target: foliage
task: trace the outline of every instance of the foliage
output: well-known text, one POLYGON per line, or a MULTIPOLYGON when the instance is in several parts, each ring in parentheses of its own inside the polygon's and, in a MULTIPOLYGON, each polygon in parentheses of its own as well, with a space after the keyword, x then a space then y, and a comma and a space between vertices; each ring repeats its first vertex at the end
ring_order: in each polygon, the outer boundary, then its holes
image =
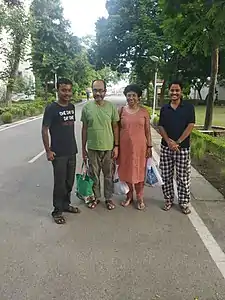
POLYGON ((4 16, 1 22, 1 26, 5 31, 8 35, 7 42, 2 41, 1 49, 1 53, 5 58, 4 62, 6 66, 2 72, 0 72, 0 79, 5 81, 7 84, 6 102, 10 101, 12 92, 17 74, 20 61, 24 58, 26 49, 26 45, 29 34, 29 19, 25 12, 24 8, 21 3, 21 5, 11 5, 7 8, 3 6, 2 7, 4 11, 4 16))
POLYGON ((32 57, 32 62, 34 74, 46 85, 48 81, 54 81, 54 74, 57 73, 59 77, 67 75, 70 68, 71 61, 76 53, 80 52, 80 48, 77 37, 71 35, 69 31, 69 23, 63 18, 63 11, 60 0, 33 0, 30 11, 31 11, 31 21, 32 57))
POLYGON ((94 50, 95 38, 91 36, 85 37, 81 39, 71 34, 70 29, 70 24, 63 18, 63 11, 60 0, 55 1, 51 0, 33 0, 31 7, 32 23, 31 29, 32 45, 32 61, 34 73, 38 84, 38 91, 39 95, 43 95, 44 93, 51 92, 54 85, 49 83, 54 83, 56 73, 58 77, 68 77, 72 79, 74 83, 74 92, 78 93, 90 86, 93 79, 98 78, 103 78, 107 81, 113 79, 115 80, 110 69, 104 68, 100 71, 96 71, 94 55, 94 50), (43 92, 43 85, 45 89, 43 92))
POLYGON ((2 122, 5 124, 12 123, 13 119, 13 117, 11 113, 9 112, 4 112, 1 116, 2 122))
POLYGON ((224 160, 225 154, 225 144, 223 139, 216 138, 206 134, 200 132, 196 130, 193 130, 192 135, 192 150, 193 156, 201 159, 203 156, 205 152, 207 152, 211 153, 216 157, 222 160, 224 160))
POLYGON ((152 114, 152 108, 146 105, 143 105, 143 106, 148 112, 151 117, 152 114))
POLYGON ((131 63, 134 74, 136 77, 136 81, 141 81, 144 87, 147 87, 154 74, 154 65, 149 56, 162 53, 162 50, 164 42, 158 38, 161 32, 162 32, 159 26, 159 13, 158 6, 156 1, 140 0, 142 1, 112 0, 108 0, 106 5, 109 15, 108 19, 102 18, 97 21, 96 26, 97 47, 96 45, 97 58, 99 65, 103 64, 110 65, 112 68, 121 72, 125 72, 129 70, 127 67, 127 62, 131 63))
POLYGON ((199 54, 207 56, 211 56, 211 77, 209 89, 209 94, 207 100, 207 106, 205 122, 205 129, 210 128, 212 124, 213 106, 215 94, 215 88, 217 80, 218 71, 219 49, 223 48, 225 40, 224 38, 225 22, 224 24, 225 10, 224 5, 220 6, 223 1, 208 1, 200 0, 196 1, 192 0, 188 2, 184 0, 177 1, 161 0, 160 2, 163 10, 164 18, 163 26, 164 32, 170 38, 172 45, 180 51, 184 56, 190 52, 195 54, 199 54))

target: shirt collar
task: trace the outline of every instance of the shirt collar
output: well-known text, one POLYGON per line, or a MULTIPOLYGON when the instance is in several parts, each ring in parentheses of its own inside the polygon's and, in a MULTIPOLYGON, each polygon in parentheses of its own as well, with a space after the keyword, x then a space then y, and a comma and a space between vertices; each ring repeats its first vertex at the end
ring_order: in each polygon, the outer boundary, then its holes
MULTIPOLYGON (((183 107, 184 105, 183 99, 181 99, 181 101, 178 107, 183 107)), ((168 106, 168 108, 172 108, 170 104, 171 104, 171 101, 169 101, 168 106)))

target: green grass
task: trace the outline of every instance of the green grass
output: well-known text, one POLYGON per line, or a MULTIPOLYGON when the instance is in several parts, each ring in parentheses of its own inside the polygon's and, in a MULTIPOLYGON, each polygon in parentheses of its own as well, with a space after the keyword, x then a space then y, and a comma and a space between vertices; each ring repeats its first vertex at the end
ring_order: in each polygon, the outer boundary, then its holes
MULTIPOLYGON (((214 107, 213 114, 213 125, 220 126, 224 126, 225 128, 225 107, 214 107)), ((196 124, 200 125, 204 125, 205 116, 205 112, 206 108, 205 106, 197 106, 195 107, 196 117, 196 124)))

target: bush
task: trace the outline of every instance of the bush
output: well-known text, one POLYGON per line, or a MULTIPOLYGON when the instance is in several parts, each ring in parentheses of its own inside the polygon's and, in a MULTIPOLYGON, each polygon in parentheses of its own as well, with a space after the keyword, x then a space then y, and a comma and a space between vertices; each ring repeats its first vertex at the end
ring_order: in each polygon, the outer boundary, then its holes
POLYGON ((160 116, 156 115, 153 120, 153 124, 156 126, 158 126, 159 118, 159 117, 160 116))
POLYGON ((13 115, 9 112, 3 112, 1 116, 2 121, 5 125, 6 124, 12 123, 13 119, 13 115))
POLYGON ((224 161, 225 159, 225 140, 218 138, 213 137, 207 134, 202 133, 194 129, 191 136, 192 140, 192 155, 197 158, 200 159, 203 157, 205 152, 211 153, 216 157, 224 161))

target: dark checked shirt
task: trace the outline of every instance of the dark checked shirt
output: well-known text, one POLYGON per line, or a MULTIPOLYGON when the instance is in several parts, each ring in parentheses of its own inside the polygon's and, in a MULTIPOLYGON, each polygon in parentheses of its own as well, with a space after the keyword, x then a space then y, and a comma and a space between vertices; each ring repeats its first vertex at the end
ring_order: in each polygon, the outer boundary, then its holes
POLYGON ((77 146, 75 136, 74 126, 75 120, 75 109, 74 104, 70 103, 65 107, 60 105, 56 102, 53 102, 46 107, 43 118, 43 125, 49 128, 50 135, 51 139, 51 150, 56 153, 56 156, 69 156, 77 153, 77 146))
MULTIPOLYGON (((173 109, 170 104, 166 104, 161 108, 159 122, 159 126, 163 127, 167 134, 169 138, 170 138, 175 141, 177 141, 181 136, 187 127, 190 123, 195 123, 195 113, 194 106, 186 101, 182 101, 178 107, 176 108, 178 109, 173 109)), ((181 148, 189 148, 190 146, 190 136, 188 136, 180 145, 181 148)), ((162 139, 162 145, 167 146, 166 140, 162 139)))

